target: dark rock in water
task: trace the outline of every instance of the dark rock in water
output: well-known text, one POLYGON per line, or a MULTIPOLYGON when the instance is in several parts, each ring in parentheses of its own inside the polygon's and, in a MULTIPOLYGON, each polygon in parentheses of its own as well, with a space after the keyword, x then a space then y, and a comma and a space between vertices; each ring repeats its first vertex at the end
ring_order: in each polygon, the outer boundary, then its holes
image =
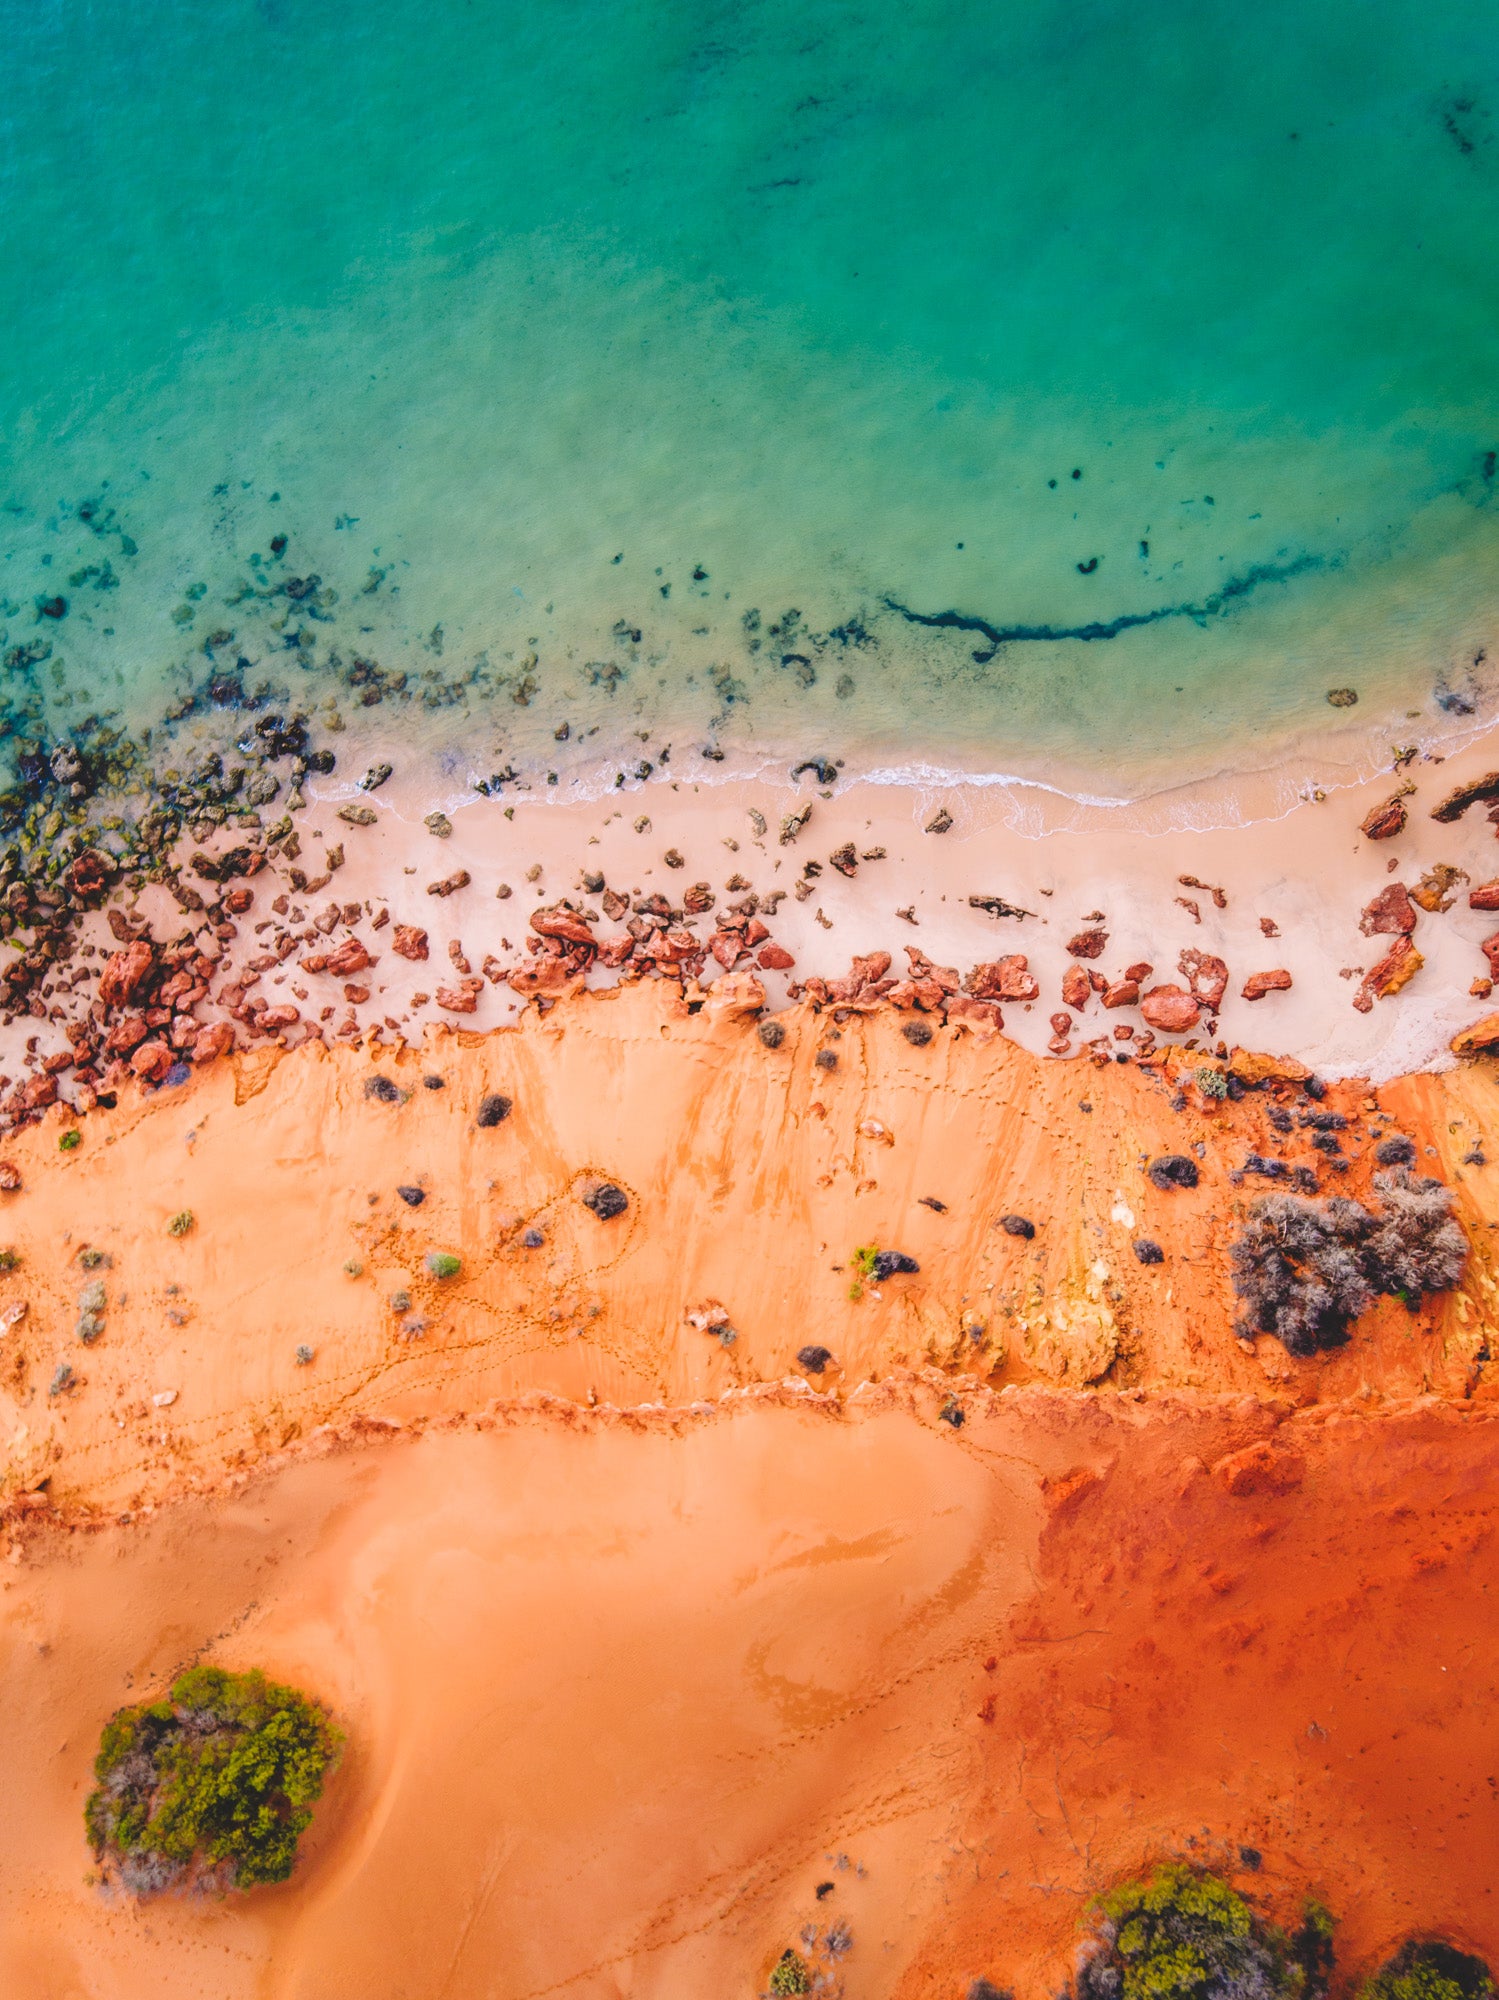
POLYGON ((783 1044, 785 1037, 785 1029, 780 1022, 772 1018, 760 1020, 758 1027, 758 1034, 762 1045, 769 1049, 779 1048, 783 1044))
POLYGON ((1382 1166, 1409 1166, 1415 1164, 1417 1155, 1414 1143, 1406 1136, 1397 1134, 1387 1138, 1378 1145, 1375 1152, 1376 1162, 1382 1166))
POLYGON ((1162 1190, 1197 1188, 1199 1180, 1198 1167, 1189 1157, 1179 1154, 1166 1154, 1158 1157, 1149 1164, 1148 1175, 1153 1185, 1162 1190))
POLYGON ((1035 1237, 1035 1225, 1029 1219, 1013 1212, 1000 1218, 999 1226, 1009 1235, 1029 1240, 1035 1237))
POLYGON ((61 596, 38 599, 37 608, 39 616, 54 620, 60 620, 67 615, 68 607, 67 600, 61 596))
POLYGON ((832 1359, 831 1351, 821 1345, 807 1345, 798 1350, 796 1357, 798 1366, 809 1374, 820 1374, 825 1371, 832 1359))
POLYGON ((308 770, 321 775, 331 774, 336 766, 336 757, 333 751, 326 749, 319 749, 308 752, 305 759, 308 770))
POLYGON ((367 1098, 386 1103, 401 1103, 403 1094, 391 1079, 377 1074, 367 1079, 364 1086, 364 1093, 367 1098))
POLYGON ((360 789, 371 793, 387 782, 393 774, 393 766, 388 762, 383 761, 370 767, 358 782, 360 789))
POLYGON ((421 1206, 426 1198, 425 1191, 418 1186, 410 1185, 399 1185, 396 1190, 399 1197, 409 1206, 415 1208, 421 1206))
POLYGON ((536 1249, 543 1246, 545 1239, 542 1231, 534 1226, 525 1230, 521 1239, 523 1246, 529 1249, 536 1249))
POLYGON ((807 771, 811 771, 821 785, 830 786, 836 783, 837 777, 836 768, 826 760, 818 758, 805 760, 794 767, 791 774, 794 781, 807 771))
POLYGON ((583 1203, 602 1221, 610 1220, 624 1213, 628 1206, 627 1198, 621 1189, 614 1184, 605 1182, 583 1196, 583 1203))
POLYGON ((925 1021, 914 1020, 904 1025, 902 1032, 905 1039, 914 1047, 922 1047, 931 1043, 933 1032, 931 1028, 925 1021))
POLYGON ((918 1273, 920 1268, 918 1261, 903 1253, 891 1250, 878 1252, 873 1265, 873 1277, 881 1283, 896 1274, 918 1273))
POLYGON ((1164 1253, 1161 1247, 1155 1240, 1147 1238, 1134 1239, 1132 1246, 1133 1252, 1140 1265, 1158 1265, 1164 1263, 1164 1253))
POLYGON ((445 1079, 439 1075, 430 1074, 423 1077, 422 1081, 425 1088, 430 1091, 436 1091, 445 1088, 445 1079))
POLYGON ((476 1116, 476 1124, 483 1128, 491 1128, 499 1125, 509 1116, 513 1108, 512 1101, 509 1097, 499 1093, 487 1094, 481 1101, 476 1116))

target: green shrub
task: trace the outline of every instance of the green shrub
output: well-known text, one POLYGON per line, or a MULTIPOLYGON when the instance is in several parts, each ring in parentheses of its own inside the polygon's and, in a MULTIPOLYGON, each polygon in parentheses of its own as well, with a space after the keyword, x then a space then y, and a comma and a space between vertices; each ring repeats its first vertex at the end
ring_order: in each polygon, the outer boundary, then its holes
POLYGON ((63 1152, 69 1152, 78 1148, 82 1142, 82 1132, 76 1128, 70 1128, 61 1134, 58 1140, 58 1149, 63 1152))
POLYGON ((1220 1101, 1226 1099, 1229 1093, 1227 1076, 1224 1071, 1210 1066, 1197 1067, 1194 1073, 1194 1080, 1204 1097, 1220 1101))
POLYGON ((85 1828, 98 1861, 115 1869, 124 1888, 141 1895, 198 1880, 241 1889, 286 1879, 342 1738, 320 1706, 295 1689, 269 1682, 258 1670, 236 1675, 208 1665, 183 1672, 160 1701, 121 1709, 106 1723, 94 1765, 96 1785, 85 1806, 85 1828))
POLYGON ((779 2000, 784 1996, 799 1996, 810 1992, 811 1982, 806 1963, 798 1953, 789 1947, 782 1955, 771 1973, 768 1991, 779 2000))
POLYGON ((193 1228, 195 1219, 192 1211, 186 1209, 173 1215, 166 1225, 168 1235, 178 1238, 184 1236, 193 1228))
POLYGON ((0 1272, 9 1272, 15 1270, 20 1264, 20 1255, 15 1249, 7 1248, 0 1251, 0 1272))
POLYGON ((855 1275, 850 1285, 848 1297, 855 1302, 862 1298, 864 1285, 874 1279, 876 1262, 879 1254, 878 1245, 856 1247, 851 1260, 855 1275))
POLYGON ((427 1268, 431 1275, 440 1280, 446 1280, 458 1276, 461 1271, 461 1260, 453 1253, 433 1252, 426 1259, 427 1268))
POLYGON ((1101 1898, 1094 1907, 1094 1940, 1077 1979, 1078 2000, 1322 2000, 1331 1963, 1331 1917, 1317 1905, 1308 1904, 1303 1925, 1292 1940, 1261 1921, 1243 1898, 1217 1876, 1175 1863, 1159 1867, 1147 1880, 1128 1883, 1101 1898))
POLYGON ((1439 1940, 1411 1940, 1359 1989, 1358 2000, 1490 2000, 1494 1990, 1489 1968, 1483 1961, 1439 1940))

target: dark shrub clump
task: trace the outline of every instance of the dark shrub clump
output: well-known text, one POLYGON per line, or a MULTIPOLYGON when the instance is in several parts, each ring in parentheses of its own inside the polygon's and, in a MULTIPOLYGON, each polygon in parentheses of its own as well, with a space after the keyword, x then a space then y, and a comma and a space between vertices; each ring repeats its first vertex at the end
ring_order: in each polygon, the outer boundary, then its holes
POLYGON ((295 1689, 269 1682, 257 1671, 237 1675, 201 1665, 181 1674, 161 1701, 118 1710, 105 1727, 93 1769, 97 1784, 85 1807, 86 1828, 97 1859, 137 1896, 201 1882, 242 1889, 287 1878, 341 1738, 320 1706, 295 1689))
POLYGON ((1262 1922, 1244 1899, 1218 1877, 1173 1863, 1158 1869, 1148 1880, 1129 1883, 1102 1898, 1095 1907, 1093 1937, 1077 1978, 1077 2000, 1321 2000, 1330 1966, 1331 1919, 1321 1909, 1309 1904, 1304 1924, 1290 1941, 1262 1922))
POLYGON ((757 1032, 762 1045, 769 1049, 779 1048, 785 1040, 785 1029, 780 1022, 772 1018, 766 1018, 759 1021, 757 1032))
POLYGON ((1359 1989, 1358 2000, 1491 2000, 1493 1985, 1489 1969, 1482 1959, 1462 1952, 1442 1940, 1410 1940, 1359 1989))
POLYGON ((401 1200, 407 1205, 414 1208, 422 1205, 426 1198, 425 1191, 416 1185, 398 1185, 396 1191, 401 1200))
POLYGON ((1382 1140, 1375 1149, 1375 1159, 1382 1166, 1414 1166, 1416 1159, 1416 1149, 1414 1143, 1404 1134, 1395 1134, 1382 1140))
POLYGON ((1133 1252, 1138 1262, 1143 1265, 1158 1265, 1164 1263, 1164 1252, 1157 1241, 1147 1238, 1134 1239, 1132 1246, 1133 1252))
POLYGON ((1165 1191, 1177 1188, 1192 1189, 1198 1187, 1199 1173, 1196 1163, 1183 1154, 1166 1154, 1151 1161, 1147 1171, 1152 1184, 1158 1189, 1165 1191))
POLYGON ((1036 1232, 1034 1223, 1027 1218, 1017 1214, 1011 1213, 1000 1217, 999 1227, 1006 1233, 1012 1236, 1028 1240, 1033 1239, 1036 1232))
POLYGON ((1274 1334, 1293 1355, 1304 1356, 1345 1342, 1349 1325, 1381 1295, 1398 1296, 1413 1309, 1426 1293, 1452 1288, 1462 1277, 1468 1242, 1452 1214, 1452 1194, 1436 1180, 1414 1177, 1403 1167, 1374 1178, 1384 1205, 1377 1213, 1346 1197, 1314 1202, 1290 1195, 1272 1194, 1258 1201, 1231 1252, 1234 1289, 1243 1303, 1240 1332, 1274 1334))
POLYGON ((832 1359, 831 1352, 821 1345, 807 1345, 798 1350, 796 1357, 798 1366, 810 1374, 820 1374, 825 1371, 832 1359))
POLYGON ((928 1045, 933 1037, 932 1029, 925 1021, 914 1020, 904 1025, 902 1032, 905 1038, 914 1048, 928 1045))
POLYGON ((628 1206, 628 1199, 618 1186, 606 1182, 596 1187, 582 1197, 584 1204, 602 1221, 607 1221, 624 1213, 628 1206))
POLYGON ((382 1075, 375 1075, 365 1080, 364 1091, 367 1098, 386 1103, 398 1103, 402 1101, 402 1092, 393 1081, 382 1075))
POLYGON ((511 1098, 500 1093, 491 1093, 482 1098, 476 1114, 476 1124, 482 1128, 491 1128, 499 1125, 509 1116, 513 1108, 511 1098))
POLYGON ((883 1250, 878 1252, 873 1261, 872 1274, 876 1280, 882 1282, 895 1274, 919 1272, 919 1263, 907 1254, 891 1250, 883 1250))

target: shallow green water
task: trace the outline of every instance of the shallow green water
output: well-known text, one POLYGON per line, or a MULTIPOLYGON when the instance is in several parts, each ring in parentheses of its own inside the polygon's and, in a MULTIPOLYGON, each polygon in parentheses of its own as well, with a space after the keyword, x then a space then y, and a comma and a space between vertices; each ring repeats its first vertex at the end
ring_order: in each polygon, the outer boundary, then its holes
POLYGON ((1397 715, 1410 734, 1489 703, 1487 682, 1499 440, 1499 24, 1488 6, 1384 0, 1335 7, 1075 4, 488 4, 242 0, 127 6, 0 0, 11 77, 0 123, 0 248, 8 323, 0 351, 0 565, 8 699, 42 735, 113 704, 143 718, 216 672, 307 698, 346 681, 356 655, 410 676, 399 727, 447 750, 454 772, 657 753, 639 740, 817 752, 869 764, 1035 772, 1065 786, 1116 793, 1249 762, 1336 721, 1324 690, 1355 685, 1361 719, 1397 715), (313 574, 317 595, 287 600, 279 586, 313 574))

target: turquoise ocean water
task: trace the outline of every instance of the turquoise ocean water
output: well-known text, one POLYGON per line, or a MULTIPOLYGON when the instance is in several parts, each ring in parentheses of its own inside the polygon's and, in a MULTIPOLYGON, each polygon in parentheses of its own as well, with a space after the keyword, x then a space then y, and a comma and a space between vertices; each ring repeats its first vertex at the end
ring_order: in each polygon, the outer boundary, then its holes
POLYGON ((1499 15, 1466 0, 1114 4, 1109 0, 736 0, 736 5, 277 0, 0 0, 9 63, 0 119, 0 618, 10 742, 50 742, 100 713, 144 724, 208 686, 358 708, 472 773, 697 756, 698 747, 1038 775, 1075 790, 1113 795, 1261 762, 1348 719, 1427 734, 1490 710, 1499 530, 1499 15), (1355 686, 1358 711, 1329 709, 1328 687, 1355 686))

